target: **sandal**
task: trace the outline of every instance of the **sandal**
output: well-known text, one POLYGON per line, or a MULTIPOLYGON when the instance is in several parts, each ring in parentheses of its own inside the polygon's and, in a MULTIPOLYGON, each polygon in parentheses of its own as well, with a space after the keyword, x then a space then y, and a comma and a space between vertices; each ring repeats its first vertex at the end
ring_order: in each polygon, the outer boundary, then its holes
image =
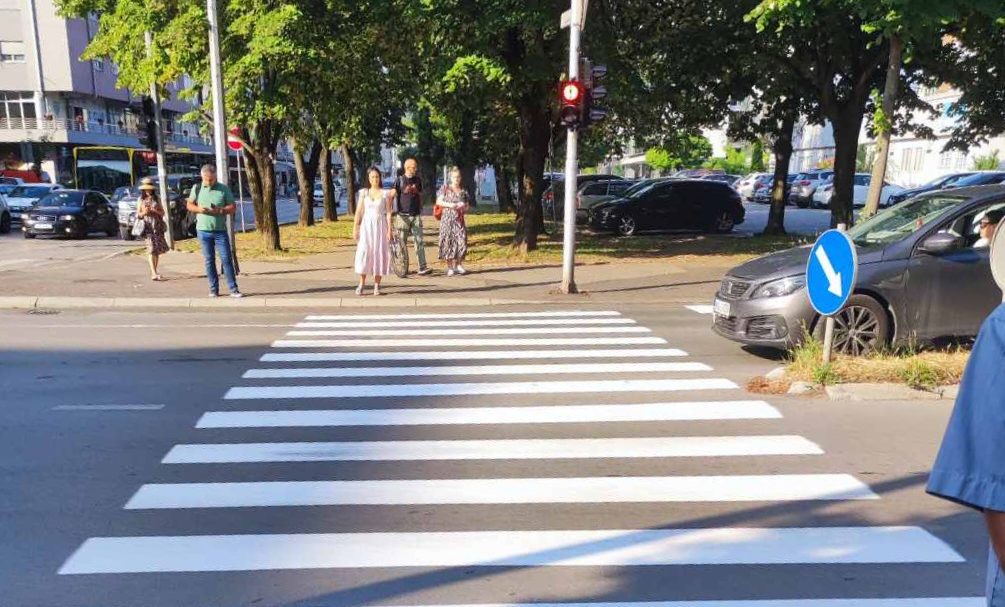
POLYGON ((381 296, 382 294, 379 286, 375 286, 373 290, 373 295, 376 296, 381 296))
POLYGON ((152 281, 159 282, 165 281, 165 280, 162 275, 158 274, 151 278, 152 281))
POLYGON ((363 296, 364 292, 363 291, 363 287, 362 285, 357 287, 355 290, 355 294, 358 296, 363 296))

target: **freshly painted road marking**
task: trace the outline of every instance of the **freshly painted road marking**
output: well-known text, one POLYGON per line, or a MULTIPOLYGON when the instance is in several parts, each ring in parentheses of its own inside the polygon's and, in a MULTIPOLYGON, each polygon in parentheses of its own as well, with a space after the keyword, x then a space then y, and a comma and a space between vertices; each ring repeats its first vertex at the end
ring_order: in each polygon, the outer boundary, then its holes
POLYGON ((713 305, 687 305, 686 308, 692 311, 696 312, 700 314, 713 314, 713 305))
POLYGON ((880 499, 864 484, 847 474, 792 475, 656 477, 530 478, 352 481, 258 482, 163 484, 149 484, 142 486, 126 505, 125 509, 161 509, 351 505, 511 504, 586 503, 705 502, 793 501, 808 500, 832 501, 880 499))
POLYGON ((289 570, 332 568, 508 566, 604 566, 869 563, 930 563, 963 562, 963 558, 947 545, 919 527, 827 527, 823 528, 719 528, 703 529, 508 531, 388 533, 219 535, 200 536, 96 537, 86 540, 61 568, 59 574, 289 570))
POLYGON ((228 400, 263 399, 340 398, 398 397, 418 397, 441 396, 509 394, 550 394, 648 392, 738 389, 737 385, 728 379, 720 378, 703 378, 697 379, 558 381, 426 384, 324 385, 260 386, 231 387, 223 397, 228 400))
POLYGON ((328 362, 381 361, 486 360, 538 360, 543 359, 634 358, 657 357, 683 357, 689 355, 684 350, 671 348, 587 349, 563 350, 523 350, 501 351, 497 350, 485 351, 474 350, 452 351, 401 351, 367 352, 266 353, 261 357, 260 362, 328 362))
POLYGON ((516 365, 450 366, 403 367, 351 367, 299 368, 268 368, 250 369, 243 374, 244 379, 318 378, 393 377, 426 376, 472 376, 495 375, 552 375, 586 373, 591 374, 618 373, 681 372, 700 372, 713 370, 709 365, 695 362, 641 362, 635 363, 542 364, 516 365))
POLYGON ((62 405, 54 406, 51 410, 58 411, 137 411, 160 410, 166 406, 162 404, 126 404, 116 405, 106 404, 104 405, 62 405))
POLYGON ((440 313, 418 314, 354 314, 350 313, 339 315, 308 315, 305 320, 310 321, 372 320, 423 320, 446 319, 482 319, 505 318, 550 318, 573 317, 617 317, 622 315, 616 311, 591 311, 574 310, 570 311, 509 312, 505 313, 440 313))
MULTIPOLYGON (((637 322, 629 318, 613 317, 600 317, 598 318, 561 318, 539 319, 497 319, 479 320, 475 319, 463 320, 424 320, 420 323, 422 327, 475 327, 538 326, 587 325, 633 325, 637 322)), ((347 317, 340 322, 316 322, 310 321, 297 323, 296 328, 406 328, 411 329, 416 328, 416 321, 356 321, 351 317, 347 317)))
POLYGON ((196 428, 313 427, 344 426, 383 426, 481 424, 593 423, 602 422, 726 420, 753 419, 776 419, 782 417, 778 410, 764 401, 712 401, 708 402, 681 402, 638 404, 447 408, 346 410, 216 411, 204 413, 197 424, 196 428))
POLYGON ((272 343, 272 348, 327 348, 350 347, 356 348, 365 347, 433 347, 504 346, 512 347, 531 346, 649 345, 666 344, 667 340, 657 337, 624 337, 546 338, 447 338, 437 339, 433 338, 417 339, 369 339, 303 340, 278 340, 272 343))
POLYGON ((223 444, 176 444, 161 461, 166 464, 336 461, 505 460, 540 459, 593 459, 687 457, 722 457, 768 455, 818 455, 823 453, 819 446, 802 437, 788 435, 770 436, 710 436, 580 439, 541 439, 339 442, 249 443, 223 444))
POLYGON ((525 335, 529 333, 538 334, 610 334, 633 333, 651 333, 651 329, 634 325, 629 326, 601 327, 588 326, 578 327, 490 328, 468 328, 458 329, 454 328, 434 329, 413 328, 409 329, 377 329, 373 330, 361 329, 337 330, 297 330, 289 331, 286 335, 295 337, 314 336, 346 336, 369 337, 408 336, 427 336, 494 335, 525 335))
POLYGON ((536 603, 505 603, 461 604, 442 604, 424 605, 424 607, 986 607, 986 599, 982 597, 949 597, 945 598, 831 599, 759 600, 667 601, 638 602, 536 603))

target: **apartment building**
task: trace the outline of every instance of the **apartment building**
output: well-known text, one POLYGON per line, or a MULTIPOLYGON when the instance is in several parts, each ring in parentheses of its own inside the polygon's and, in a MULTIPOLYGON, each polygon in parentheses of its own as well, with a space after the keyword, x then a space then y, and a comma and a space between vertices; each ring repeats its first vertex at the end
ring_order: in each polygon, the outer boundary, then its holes
MULTIPOLYGON (((106 60, 83 61, 79 58, 98 29, 97 19, 65 19, 58 16, 53 0, 0 0, 0 162, 4 168, 27 168, 38 166, 56 181, 69 184, 74 182, 74 151, 81 147, 104 146, 134 150, 149 162, 151 155, 143 152, 138 137, 143 92, 118 88, 116 65, 106 60)), ((190 83, 180 82, 171 89, 171 98, 165 101, 163 111, 166 151, 193 157, 212 154, 212 141, 201 135, 197 127, 181 119, 191 108, 190 104, 177 100, 174 93, 190 83)))

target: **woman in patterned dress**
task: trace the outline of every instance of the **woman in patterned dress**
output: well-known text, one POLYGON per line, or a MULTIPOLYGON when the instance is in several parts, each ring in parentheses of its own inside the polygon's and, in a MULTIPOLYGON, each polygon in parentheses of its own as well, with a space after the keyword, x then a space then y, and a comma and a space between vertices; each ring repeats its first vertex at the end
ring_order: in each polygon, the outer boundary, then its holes
POLYGON ((382 175, 378 167, 371 167, 368 171, 369 188, 359 193, 355 211, 353 237, 357 244, 355 260, 355 271, 360 276, 356 294, 363 295, 368 273, 373 275, 375 285, 373 291, 373 295, 381 295, 380 288, 381 278, 391 272, 391 260, 390 243, 392 236, 392 227, 391 218, 395 191, 382 188, 382 175))
POLYGON ((439 239, 439 259, 446 261, 448 268, 447 276, 452 276, 456 273, 462 275, 467 273, 461 264, 467 253, 467 236, 464 215, 469 205, 469 195, 461 186, 461 172, 457 167, 453 167, 450 172, 450 184, 444 187, 438 196, 435 205, 441 207, 441 213, 439 239))
POLYGON ((159 257, 170 250, 165 238, 165 234, 167 227, 164 217, 166 212, 155 194, 156 186, 150 178, 144 178, 139 187, 139 199, 137 205, 137 221, 143 221, 146 225, 144 234, 147 240, 148 258, 149 267, 151 272, 151 281, 164 281, 163 277, 158 273, 159 257))

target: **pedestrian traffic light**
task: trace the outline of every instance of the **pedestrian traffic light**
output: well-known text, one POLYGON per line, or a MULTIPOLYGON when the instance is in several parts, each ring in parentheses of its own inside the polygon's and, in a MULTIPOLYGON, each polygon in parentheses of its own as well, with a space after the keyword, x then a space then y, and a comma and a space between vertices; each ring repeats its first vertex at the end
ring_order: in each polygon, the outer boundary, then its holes
POLYGON ((580 71, 583 80, 584 94, 584 100, 582 106, 582 115, 580 121, 581 129, 606 119, 608 111, 604 108, 597 103, 607 96, 607 88, 599 83, 607 74, 607 67, 603 65, 595 65, 587 58, 581 60, 580 71))
POLYGON ((152 98, 146 96, 142 98, 142 112, 138 129, 138 137, 140 145, 152 151, 156 152, 158 143, 155 111, 155 106, 152 98))
POLYGON ((583 113, 584 93, 583 86, 579 81, 573 80, 563 81, 560 85, 560 119, 562 123, 570 127, 574 128, 578 125, 582 118, 583 113))

